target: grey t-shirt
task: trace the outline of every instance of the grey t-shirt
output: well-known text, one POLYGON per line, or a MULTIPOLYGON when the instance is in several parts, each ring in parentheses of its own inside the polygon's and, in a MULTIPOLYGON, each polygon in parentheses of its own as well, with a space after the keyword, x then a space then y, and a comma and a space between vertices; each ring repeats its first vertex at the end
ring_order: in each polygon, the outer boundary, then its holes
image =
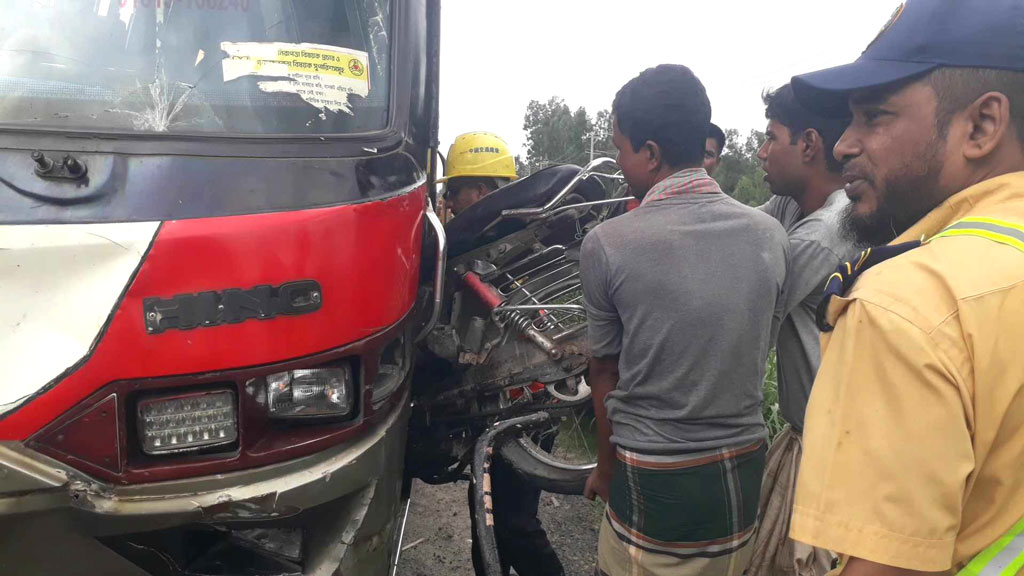
POLYGON ((619 356, 620 381, 606 399, 614 445, 643 452, 691 452, 722 448, 766 437, 760 408, 762 379, 773 328, 773 313, 781 301, 788 245, 784 230, 774 219, 719 192, 676 196, 650 202, 626 214, 602 223, 584 239, 581 255, 581 276, 588 316, 591 353, 598 357, 619 356))
POLYGON ((840 190, 830 195, 823 207, 804 218, 796 201, 788 197, 776 196, 759 208, 776 219, 786 228, 789 239, 789 261, 783 299, 784 318, 781 324, 776 345, 780 409, 783 417, 798 431, 803 431, 804 415, 814 379, 820 363, 820 333, 815 322, 816 309, 822 297, 825 282, 838 265, 855 257, 860 252, 851 242, 842 236, 840 224, 841 216, 849 201, 844 191, 840 190))

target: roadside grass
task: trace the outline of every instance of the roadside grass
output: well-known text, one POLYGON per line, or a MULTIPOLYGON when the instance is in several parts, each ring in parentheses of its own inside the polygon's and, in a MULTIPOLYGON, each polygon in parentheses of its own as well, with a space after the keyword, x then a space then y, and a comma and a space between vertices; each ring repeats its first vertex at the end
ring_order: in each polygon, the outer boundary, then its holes
POLYGON ((763 391, 762 412, 768 432, 769 442, 775 439, 782 430, 786 424, 780 412, 779 404, 777 362, 774 348, 768 356, 764 380, 762 385, 763 391))
POLYGON ((554 451, 555 453, 572 462, 579 463, 591 462, 595 460, 597 452, 596 429, 596 423, 592 409, 588 407, 577 414, 578 421, 571 417, 566 417, 561 421, 554 451))

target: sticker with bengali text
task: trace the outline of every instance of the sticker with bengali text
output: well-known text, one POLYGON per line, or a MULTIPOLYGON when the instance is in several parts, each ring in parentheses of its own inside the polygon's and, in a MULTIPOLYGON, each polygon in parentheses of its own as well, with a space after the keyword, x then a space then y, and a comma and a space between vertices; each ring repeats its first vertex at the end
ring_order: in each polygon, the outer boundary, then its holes
POLYGON ((310 104, 322 109, 353 114, 349 101, 351 94, 366 97, 369 93, 368 56, 366 52, 325 45, 304 43, 254 42, 221 42, 221 48, 227 55, 222 63, 224 81, 228 82, 244 76, 279 77, 283 80, 259 81, 259 88, 264 91, 294 93, 310 104))

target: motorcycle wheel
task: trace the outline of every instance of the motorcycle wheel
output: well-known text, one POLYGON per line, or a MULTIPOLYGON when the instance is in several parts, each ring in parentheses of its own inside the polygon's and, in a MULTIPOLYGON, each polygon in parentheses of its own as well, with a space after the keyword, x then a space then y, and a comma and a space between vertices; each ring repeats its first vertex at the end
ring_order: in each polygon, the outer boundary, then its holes
POLYGON ((574 402, 572 408, 559 408, 557 399, 551 404, 552 408, 548 410, 555 425, 550 428, 531 434, 524 434, 508 439, 499 449, 501 456, 515 469, 542 490, 558 494, 579 495, 583 493, 586 480, 597 465, 596 427, 590 402, 574 402))

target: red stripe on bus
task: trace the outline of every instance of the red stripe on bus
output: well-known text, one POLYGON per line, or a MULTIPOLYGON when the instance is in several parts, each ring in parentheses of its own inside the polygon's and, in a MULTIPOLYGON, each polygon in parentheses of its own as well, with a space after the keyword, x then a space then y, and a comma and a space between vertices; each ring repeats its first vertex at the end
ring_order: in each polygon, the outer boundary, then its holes
POLYGON ((0 421, 0 440, 24 440, 106 384, 118 380, 201 373, 273 363, 336 348, 384 330, 402 318, 415 303, 421 252, 425 187, 389 200, 312 210, 166 222, 106 330, 87 360, 68 376, 0 421), (322 308, 314 313, 185 330, 172 329, 156 335, 146 334, 143 312, 143 299, 266 285, 276 286, 296 280, 316 280, 322 288, 322 308))

